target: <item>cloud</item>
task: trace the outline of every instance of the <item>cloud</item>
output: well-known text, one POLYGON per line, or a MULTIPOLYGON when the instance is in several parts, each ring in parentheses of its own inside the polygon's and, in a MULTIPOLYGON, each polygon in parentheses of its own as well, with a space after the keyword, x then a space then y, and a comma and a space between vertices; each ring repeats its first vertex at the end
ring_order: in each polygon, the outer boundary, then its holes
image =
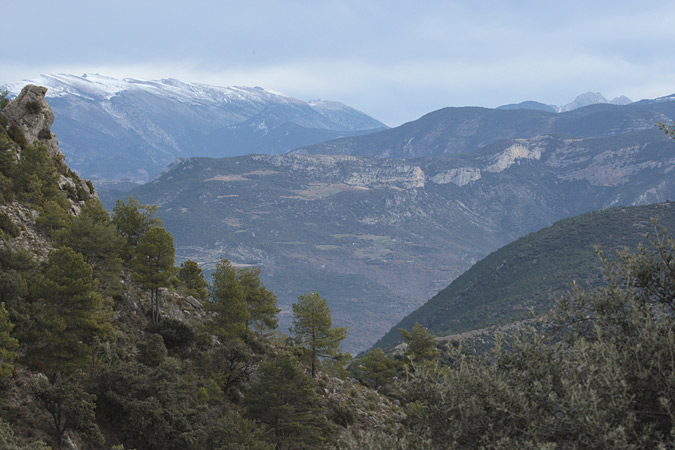
POLYGON ((55 72, 75 73, 96 72, 111 76, 153 79, 170 77, 219 85, 258 85, 304 99, 320 97, 348 103, 393 126, 441 107, 468 105, 495 106, 529 99, 558 104, 569 102, 578 94, 592 89, 610 97, 623 94, 635 99, 671 94, 675 87, 675 62, 669 57, 675 36, 675 6, 666 3, 647 5, 629 1, 570 1, 551 5, 533 0, 467 2, 409 1, 397 0, 382 1, 328 0, 316 3, 298 0, 201 1, 181 2, 119 0, 115 2, 69 1, 55 3, 44 0, 35 2, 9 2, 2 7, 8 19, 0 30, 0 40, 13 43, 3 48, 3 82, 55 72))

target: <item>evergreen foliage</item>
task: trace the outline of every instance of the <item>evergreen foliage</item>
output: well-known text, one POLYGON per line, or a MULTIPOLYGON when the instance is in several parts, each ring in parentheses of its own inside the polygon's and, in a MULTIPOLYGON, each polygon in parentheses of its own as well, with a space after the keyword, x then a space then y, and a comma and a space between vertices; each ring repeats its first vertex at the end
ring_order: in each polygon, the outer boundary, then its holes
POLYGON ((43 442, 39 441, 23 445, 16 437, 9 423, 0 418, 0 447, 4 450, 52 450, 43 442))
POLYGON ((424 327, 417 322, 411 332, 404 329, 400 329, 402 335, 407 344, 406 350, 404 355, 407 363, 410 368, 414 368, 424 364, 432 364, 439 359, 440 353, 436 347, 437 343, 436 338, 424 327))
POLYGON ((173 450, 200 449, 206 432, 205 426, 209 421, 195 394, 196 372, 177 359, 168 357, 156 366, 142 364, 132 361, 125 362, 119 361, 103 368, 96 380, 97 407, 102 420, 118 429, 124 443, 131 448, 139 448, 150 450, 173 450))
POLYGON ((8 312, 5 307, 5 303, 0 303, 0 381, 10 376, 14 367, 12 363, 18 355, 17 349, 19 345, 17 340, 10 335, 15 325, 10 321, 8 312))
POLYGON ((13 171, 13 189, 21 198, 35 205, 40 206, 47 200, 59 201, 61 204, 65 198, 60 189, 58 184, 59 176, 55 161, 49 155, 45 146, 38 142, 33 143, 35 144, 23 146, 20 154, 20 158, 13 171))
POLYGON ((135 246, 133 258, 131 262, 134 278, 145 289, 151 292, 151 311, 153 324, 157 324, 160 320, 159 293, 160 288, 169 286, 174 269, 174 259, 175 251, 173 237, 163 227, 153 226, 142 235, 135 246))
POLYGON ((526 329, 509 338, 507 350, 500 342, 489 356, 470 356, 459 348, 450 348, 449 367, 418 367, 400 387, 399 394, 408 406, 408 423, 411 429, 433 441, 433 448, 497 447, 504 448, 666 448, 674 446, 675 426, 672 403, 675 398, 675 340, 673 332, 675 283, 675 241, 657 230, 649 248, 641 247, 634 253, 622 252, 615 264, 605 260, 608 285, 591 292, 575 291, 563 299, 539 329, 526 329))
POLYGON ((251 318, 246 303, 246 291, 237 278, 237 271, 227 259, 222 259, 216 266, 209 294, 209 301, 204 305, 207 310, 212 313, 212 319, 207 325, 208 330, 223 341, 245 337, 246 331, 246 323, 251 318))
POLYGON ((233 339, 223 343, 215 348, 209 356, 208 365, 210 373, 209 381, 211 385, 211 398, 222 399, 222 395, 228 395, 232 389, 241 389, 248 380, 255 367, 259 364, 260 358, 254 354, 248 346, 238 339, 233 339))
POLYGON ((132 197, 127 197, 126 202, 123 200, 117 200, 113 210, 112 221, 116 229, 126 240, 126 244, 123 249, 123 257, 127 262, 132 258, 134 249, 143 235, 152 227, 158 227, 162 225, 161 220, 155 217, 157 206, 142 205, 132 197))
POLYGON ((51 382, 44 377, 38 376, 32 380, 31 388, 35 397, 43 406, 51 416, 53 421, 53 429, 58 449, 62 449, 64 433, 68 430, 78 431, 84 437, 95 444, 102 444, 104 439, 95 420, 95 396, 86 392, 74 377, 60 378, 51 382))
POLYGON ((89 199, 82 208, 80 214, 72 219, 70 225, 57 231, 55 235, 55 245, 60 246, 66 246, 83 255, 84 260, 92 267, 94 277, 99 281, 99 286, 102 291, 109 294, 114 294, 120 291, 120 277, 122 270, 121 252, 124 244, 124 240, 121 235, 117 233, 107 213, 98 199, 89 199))
POLYGON ((29 286, 37 284, 35 279, 40 277, 35 263, 27 252, 23 251, 14 251, 4 248, 0 248, 0 302, 5 303, 7 309, 14 324, 19 326, 15 329, 15 335, 20 337, 25 335, 33 326, 30 316, 31 304, 25 299, 29 294, 29 286))
POLYGON ((317 387, 314 381, 305 374, 291 355, 284 354, 260 366, 257 381, 252 384, 245 398, 245 403, 247 416, 267 426, 272 434, 272 439, 279 449, 317 449, 325 439, 328 431, 328 423, 320 408, 315 391, 317 387))
POLYGON ((73 218, 68 212, 68 204, 64 197, 60 196, 58 200, 45 200, 39 209, 40 214, 36 220, 36 225, 45 235, 49 240, 53 239, 58 231, 70 227, 73 218))
POLYGON ((275 294, 264 286, 260 279, 260 268, 254 267, 237 270, 237 278, 244 290, 245 300, 249 314, 249 318, 247 322, 247 328, 252 328, 260 332, 276 329, 278 325, 277 314, 281 311, 277 307, 277 298, 275 294))
POLYGON ((362 358, 358 368, 357 374, 359 381, 366 385, 375 389, 381 390, 389 388, 397 373, 395 361, 387 356, 381 348, 377 348, 370 351, 362 358))
POLYGON ((9 99, 8 96, 9 92, 6 90, 0 90, 0 110, 1 112, 8 103, 9 103, 9 99))
POLYGON ((327 300, 315 292, 298 296, 298 302, 292 305, 294 317, 292 330, 297 344, 306 349, 311 367, 312 378, 316 377, 318 363, 320 358, 336 358, 340 353, 340 342, 346 338, 347 327, 332 327, 332 319, 327 300))
POLYGON ((191 295, 200 300, 204 300, 207 298, 208 294, 207 288, 208 284, 204 278, 203 271, 195 261, 188 260, 183 262, 177 272, 177 277, 183 287, 185 295, 191 295))
POLYGON ((62 247, 50 252, 48 261, 44 269, 44 279, 39 289, 40 298, 33 319, 37 324, 31 331, 33 344, 29 350, 30 360, 35 367, 39 367, 54 379, 59 373, 71 373, 86 366, 92 352, 91 348, 95 338, 104 339, 112 332, 108 307, 97 290, 98 283, 93 277, 91 268, 78 253, 67 247, 62 247))
POLYGON ((15 237, 19 236, 20 232, 18 227, 14 224, 6 213, 0 211, 0 239, 6 235, 10 237, 15 237))

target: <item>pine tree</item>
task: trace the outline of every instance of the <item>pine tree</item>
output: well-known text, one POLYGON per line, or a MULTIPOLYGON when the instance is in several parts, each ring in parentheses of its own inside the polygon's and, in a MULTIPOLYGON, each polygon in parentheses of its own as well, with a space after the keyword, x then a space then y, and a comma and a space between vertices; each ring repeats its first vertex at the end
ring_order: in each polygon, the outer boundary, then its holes
POLYGON ((227 259, 223 259, 217 264, 209 294, 209 301, 205 303, 205 308, 212 313, 212 320, 207 326, 211 332, 221 339, 226 340, 245 337, 246 331, 246 324, 250 317, 246 303, 246 292, 237 277, 237 271, 227 259))
POLYGON ((260 365, 258 380, 252 384, 244 400, 247 416, 268 426, 272 433, 274 441, 279 449, 311 449, 320 448, 328 427, 328 422, 319 405, 316 395, 316 383, 301 370, 292 356, 285 354, 274 360, 260 365))
POLYGON ((56 232, 55 243, 60 246, 66 246, 82 254, 86 262, 92 267, 95 278, 99 280, 101 289, 108 293, 116 293, 119 289, 119 283, 122 267, 121 251, 125 241, 116 231, 99 199, 90 199, 84 206, 78 216, 72 219, 70 226, 56 232))
POLYGON ((93 442, 99 444, 103 444, 104 438, 96 424, 95 409, 95 396, 86 392, 81 385, 74 377, 60 378, 52 382, 43 377, 37 377, 32 380, 31 388, 35 397, 51 416, 54 427, 54 434, 58 449, 62 449, 64 433, 68 430, 74 430, 93 442))
POLYGON ((276 329, 278 325, 277 315, 280 310, 277 307, 277 298, 275 294, 264 286, 260 279, 260 269, 256 267, 238 270, 238 279, 244 290, 245 296, 245 300, 249 314, 249 319, 247 322, 247 328, 253 328, 259 331, 270 330, 276 329))
POLYGON ((440 353, 436 347, 437 341, 435 337, 423 326, 416 322, 411 333, 404 329, 400 329, 402 336, 407 342, 407 347, 405 353, 406 362, 411 366, 416 365, 433 363, 439 359, 440 353))
POLYGON ((386 355, 384 351, 379 347, 368 352, 363 358, 361 363, 358 368, 359 376, 359 380, 363 383, 375 389, 380 389, 386 386, 392 382, 396 375, 396 365, 394 361, 386 355))
POLYGON ((207 288, 208 284, 204 278, 204 275, 202 270, 196 262, 191 260, 187 260, 182 263, 181 264, 177 274, 177 278, 184 287, 186 295, 191 295, 198 299, 203 300, 207 298, 208 294, 207 288))
POLYGON ((109 308, 103 303, 103 299, 97 291, 98 282, 93 278, 91 267, 85 262, 80 254, 67 247, 62 247, 51 252, 44 273, 44 280, 38 290, 42 299, 35 319, 39 323, 34 329, 32 339, 35 343, 29 347, 30 355, 35 363, 53 377, 60 373, 70 373, 85 366, 91 354, 91 346, 96 338, 105 339, 112 331, 109 319, 109 308))
POLYGON ((347 327, 332 327, 331 313, 326 299, 321 297, 317 292, 298 296, 299 301, 292 306, 294 316, 292 332, 294 333, 296 342, 308 350, 311 367, 312 378, 316 378, 316 366, 320 358, 335 357, 339 354, 340 342, 346 338, 347 327))
POLYGON ((163 228, 159 227, 152 227, 143 234, 135 247, 133 259, 131 263, 134 279, 151 293, 151 308, 152 320, 155 325, 159 322, 159 289, 170 285, 170 279, 173 273, 175 249, 172 235, 163 228))
POLYGON ((153 227, 161 227, 163 222, 155 216, 157 210, 157 206, 142 205, 132 197, 127 197, 126 202, 122 200, 117 200, 113 212, 112 221, 115 226, 117 231, 125 238, 126 242, 122 252, 124 260, 129 261, 133 256, 134 248, 138 243, 144 234, 153 227))

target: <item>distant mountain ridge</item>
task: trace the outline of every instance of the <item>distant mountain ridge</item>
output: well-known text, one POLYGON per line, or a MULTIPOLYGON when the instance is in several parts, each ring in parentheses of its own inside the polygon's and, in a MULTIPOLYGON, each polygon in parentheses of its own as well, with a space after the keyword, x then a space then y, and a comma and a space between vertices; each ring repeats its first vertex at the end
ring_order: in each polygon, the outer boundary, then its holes
POLYGON ((500 106, 496 108, 509 110, 516 109, 529 109, 540 110, 550 112, 568 112, 586 106, 597 104, 604 104, 625 105, 633 103, 632 100, 625 96, 616 97, 611 100, 607 100, 601 93, 595 92, 587 92, 578 96, 571 102, 562 106, 550 105, 535 101, 524 101, 517 104, 509 104, 500 106))
POLYGON ((121 80, 96 74, 72 75, 41 75, 36 79, 9 83, 1 87, 15 95, 28 83, 48 87, 47 98, 58 119, 53 127, 70 165, 82 175, 96 182, 126 179, 137 182, 148 182, 177 157, 202 156, 220 157, 259 152, 277 154, 301 146, 339 137, 360 134, 376 129, 387 128, 384 124, 352 108, 337 102, 319 101, 311 104, 277 92, 257 87, 220 87, 169 79, 148 81, 125 78, 121 80))
POLYGON ((579 137, 608 136, 641 130, 654 129, 657 122, 670 122, 675 119, 675 101, 643 101, 626 105, 595 104, 561 113, 532 109, 493 109, 477 107, 451 107, 438 110, 395 128, 374 132, 363 136, 342 138, 296 149, 293 153, 314 154, 339 154, 368 157, 414 158, 437 156, 468 152, 503 139, 528 139, 544 135, 573 136, 579 137))

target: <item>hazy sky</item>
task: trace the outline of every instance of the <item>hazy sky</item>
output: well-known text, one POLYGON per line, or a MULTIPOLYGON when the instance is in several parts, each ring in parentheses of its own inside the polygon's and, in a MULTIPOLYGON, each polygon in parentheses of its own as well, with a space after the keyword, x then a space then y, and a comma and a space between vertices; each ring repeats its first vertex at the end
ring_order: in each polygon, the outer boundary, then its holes
POLYGON ((42 73, 98 73, 118 78, 130 77, 144 79, 171 78, 224 86, 261 86, 305 100, 320 98, 347 103, 394 127, 443 106, 495 106, 534 99, 549 104, 566 104, 585 91, 600 92, 609 99, 623 94, 634 100, 675 94, 675 2, 510 0, 437 1, 357 0, 352 1, 292 0, 189 1, 101 0, 0 0, 0 43, 0 83, 33 78, 42 73))

